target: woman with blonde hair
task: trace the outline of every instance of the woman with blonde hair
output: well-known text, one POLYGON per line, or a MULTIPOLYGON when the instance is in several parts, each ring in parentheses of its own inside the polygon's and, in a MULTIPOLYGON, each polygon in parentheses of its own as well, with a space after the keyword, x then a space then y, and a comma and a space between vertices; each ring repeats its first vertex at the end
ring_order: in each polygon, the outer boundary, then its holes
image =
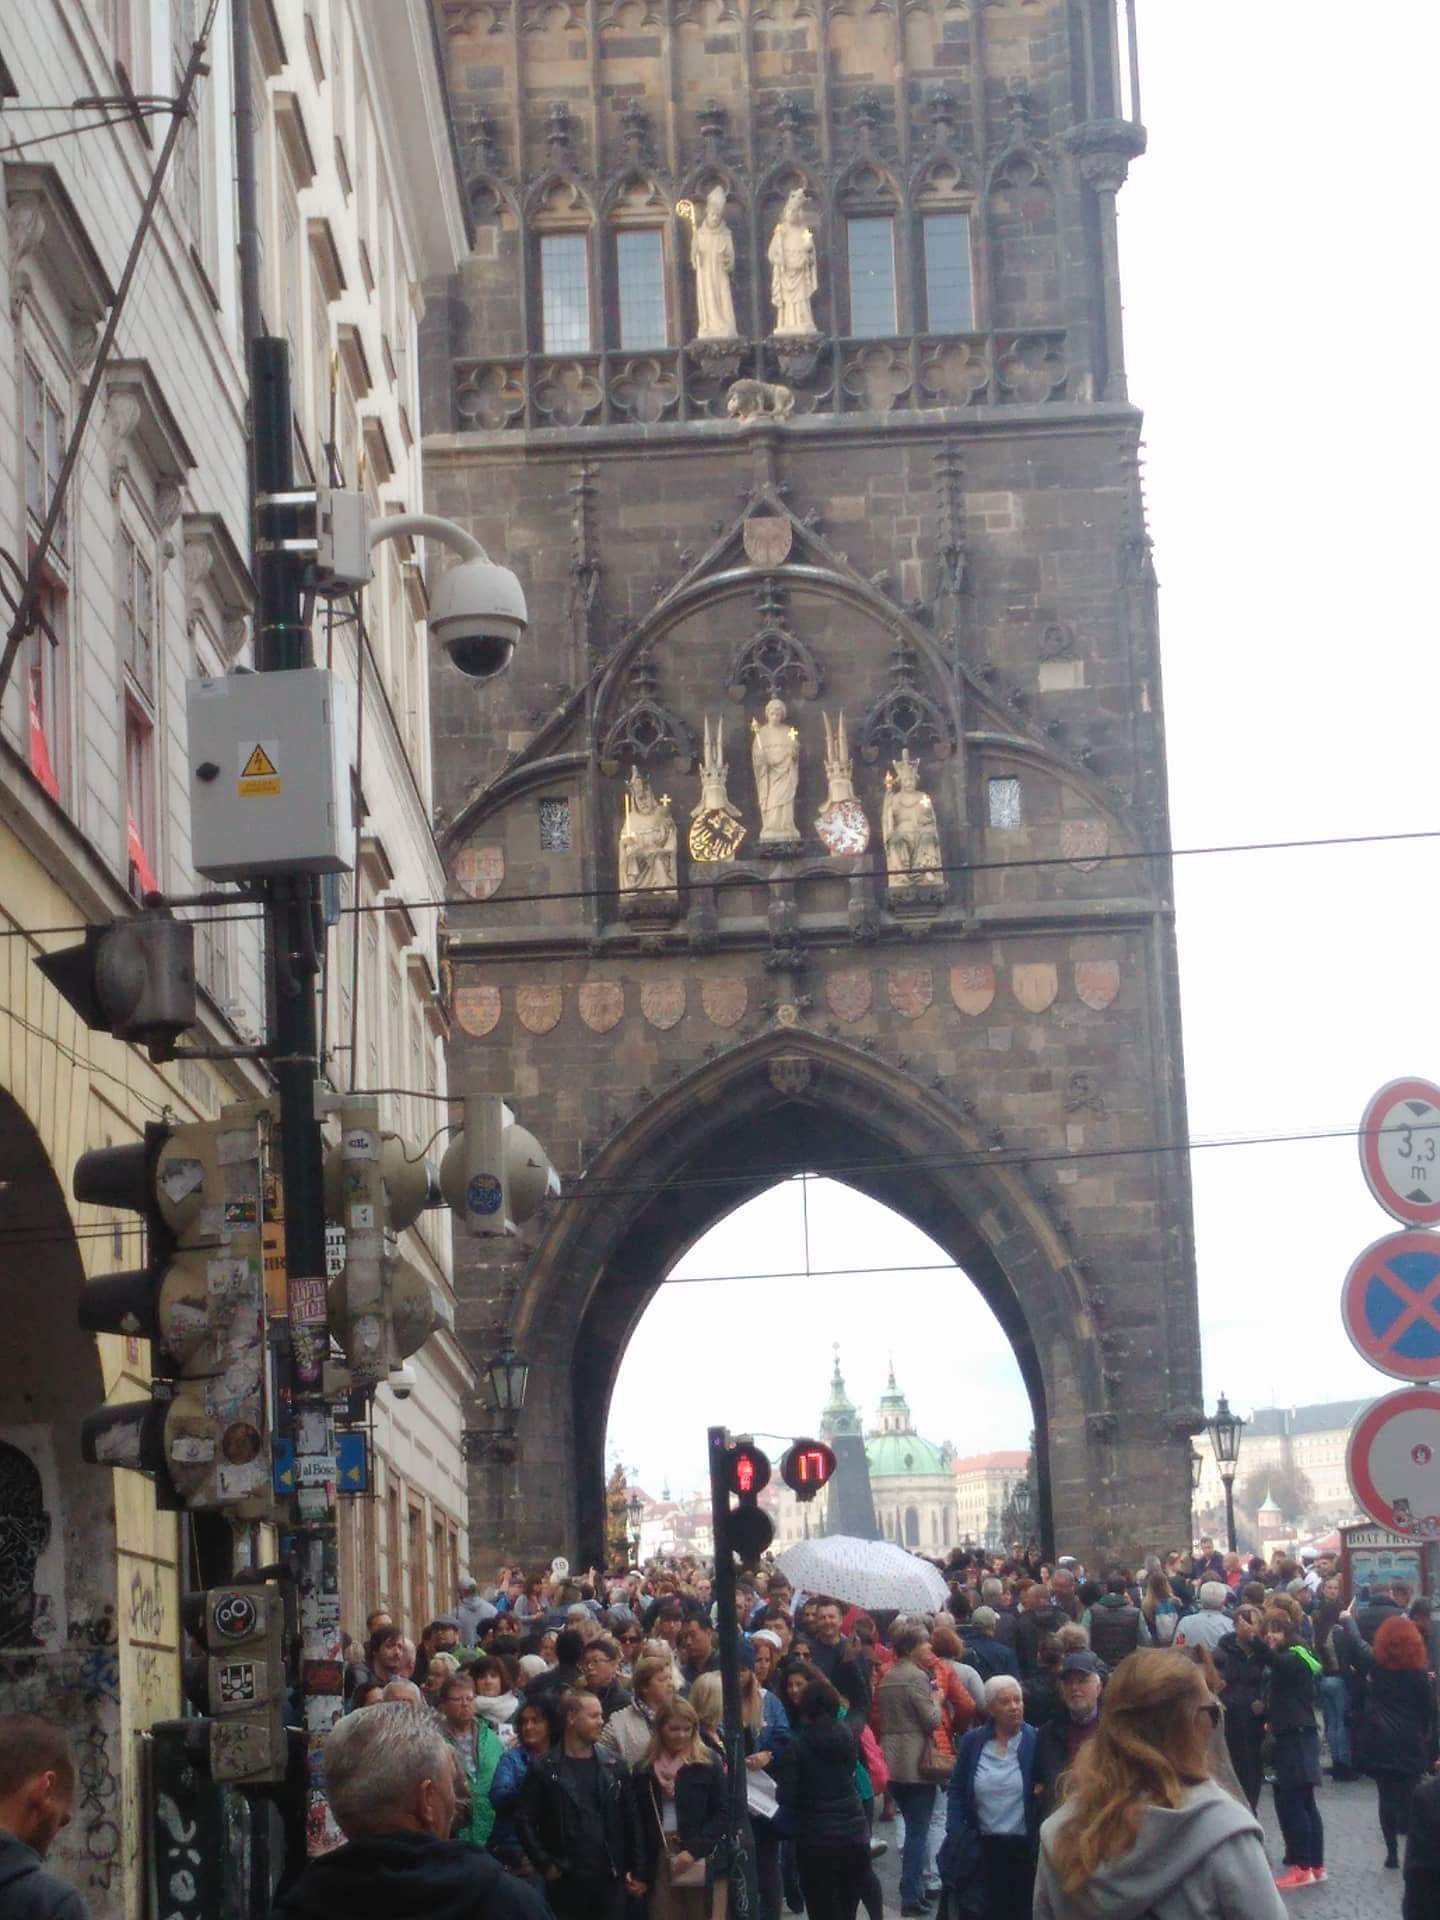
POLYGON ((674 1696, 673 1668, 668 1649, 663 1649, 658 1655, 647 1653, 635 1662, 631 1677, 632 1704, 614 1713, 607 1722, 599 1744, 616 1752, 632 1769, 639 1766, 648 1753, 658 1715, 674 1696))
POLYGON ((710 1877, 710 1859, 725 1833, 725 1781, 723 1761, 704 1741, 696 1709, 684 1698, 673 1698, 657 1712, 648 1753, 635 1778, 647 1858, 641 1876, 650 1888, 650 1920, 704 1920, 710 1877))
POLYGON ((1143 1914, 1156 1920, 1280 1920, 1286 1911, 1272 1880, 1259 1824, 1247 1808, 1208 1777, 1208 1749, 1220 1709, 1201 1668, 1178 1652, 1140 1648, 1118 1665, 1103 1694, 1098 1730, 1075 1761, 1065 1802, 1043 1825, 1033 1920, 1091 1920, 1110 1913, 1143 1914))

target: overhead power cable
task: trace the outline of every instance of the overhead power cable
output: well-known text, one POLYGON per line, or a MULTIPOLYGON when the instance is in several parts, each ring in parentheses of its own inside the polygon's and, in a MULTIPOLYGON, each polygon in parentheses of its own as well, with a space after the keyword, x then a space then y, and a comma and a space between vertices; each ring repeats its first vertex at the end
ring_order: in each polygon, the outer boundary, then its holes
MULTIPOLYGON (((866 1173, 903 1173, 1025 1168, 1228 1149, 1316 1143, 1400 1131, 1396 1128, 1364 1130, 1352 1126, 1212 1137, 1181 1142, 1154 1142, 1086 1149, 1043 1150, 981 1149, 955 1154, 819 1163, 812 1161, 766 1172, 765 1192, 787 1182, 832 1179, 842 1184, 866 1173)), ((609 1183, 571 1174, 557 1204, 624 1197, 652 1198, 684 1190, 732 1189, 738 1186, 754 1186, 760 1175, 738 1171, 652 1183, 609 1183)), ((74 1230, 74 1237, 105 1236, 116 1230, 139 1231, 139 1222, 121 1222, 74 1230)), ((32 1243, 69 1241, 71 1233, 36 1233, 32 1243)), ((0 1229, 0 1241, 31 1235, 31 1229, 0 1229)), ((1440 1123, 1422 1123, 1409 1130, 1416 1133, 1440 1130, 1440 1123)), ((764 1275, 709 1276, 709 1278, 760 1278, 764 1275)), ((908 1271, 905 1267, 883 1267, 875 1271, 908 1271)))
MULTIPOLYGON (((1440 828, 1391 832, 1134 850, 1091 855, 1053 855, 989 861, 950 861, 933 870, 952 875, 1095 866, 1138 860, 1178 860, 1187 858, 1387 845, 1440 839, 1440 828)), ((638 898, 659 890, 611 887, 561 890, 531 895, 493 895, 483 900, 464 894, 417 900, 389 899, 343 904, 340 915, 534 907, 559 902, 638 898)), ((794 886, 820 880, 887 877, 883 866, 860 869, 773 875, 746 875, 733 883, 722 876, 688 877, 687 886, 695 890, 716 890, 731 884, 753 887, 794 886)), ((86 922, 31 928, 14 925, 0 929, 0 938, 56 936, 86 932, 86 922)), ((234 925, 262 919, 262 913, 201 912, 179 914, 191 925, 219 922, 234 925)), ((249 903, 237 896, 237 908, 249 903)))

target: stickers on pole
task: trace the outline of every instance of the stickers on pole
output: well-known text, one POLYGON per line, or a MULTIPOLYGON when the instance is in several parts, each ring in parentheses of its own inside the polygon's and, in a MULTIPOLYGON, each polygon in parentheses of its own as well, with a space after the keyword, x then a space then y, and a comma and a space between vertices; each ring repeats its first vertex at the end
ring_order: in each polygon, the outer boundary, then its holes
POLYGON ((1440 1380, 1440 1236, 1420 1229, 1387 1235, 1360 1254, 1350 1268, 1342 1293, 1342 1322, 1355 1349, 1378 1371, 1409 1381, 1440 1380))
POLYGON ((1360 1509, 1380 1526, 1416 1539, 1440 1539, 1440 1391, 1433 1387, 1411 1387, 1374 1402, 1361 1414, 1351 1433, 1346 1459, 1347 1479, 1360 1509))
POLYGON ((1393 1217, 1410 1225, 1425 1226, 1440 1224, 1440 1087, 1423 1079, 1405 1078, 1388 1083, 1371 1098, 1361 1123, 1359 1146, 1362 1171, 1372 1194, 1382 1208, 1393 1217))

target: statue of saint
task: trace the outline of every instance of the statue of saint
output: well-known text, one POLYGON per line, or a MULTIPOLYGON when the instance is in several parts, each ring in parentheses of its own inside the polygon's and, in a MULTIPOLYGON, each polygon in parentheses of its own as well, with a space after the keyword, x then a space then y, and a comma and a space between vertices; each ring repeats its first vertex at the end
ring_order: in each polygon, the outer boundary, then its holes
POLYGON ((817 331, 810 302, 819 285, 813 232, 803 224, 805 190, 797 188, 788 196, 780 219, 774 228, 767 254, 772 269, 771 296, 776 313, 774 336, 814 336, 817 331))
POLYGON ((761 819, 761 830, 757 844, 792 843, 800 839, 794 813, 798 786, 800 752, 798 730, 786 724, 787 711, 784 702, 775 697, 766 706, 764 723, 752 719, 752 759, 761 819))
POLYGON ((677 891, 677 830, 668 796, 655 797, 648 778, 637 768, 632 770, 625 797, 625 815, 619 839, 620 886, 623 890, 677 891))
POLYGON ((943 858, 933 801, 918 785, 919 762, 911 758, 907 748, 886 778, 882 818, 882 832, 889 887, 894 891, 922 889, 944 889, 943 858))
POLYGON ((697 338, 730 340, 738 337, 730 282, 735 263, 734 238, 725 218, 726 188, 717 183, 707 195, 703 218, 691 228, 691 265, 695 275, 698 327, 697 338))

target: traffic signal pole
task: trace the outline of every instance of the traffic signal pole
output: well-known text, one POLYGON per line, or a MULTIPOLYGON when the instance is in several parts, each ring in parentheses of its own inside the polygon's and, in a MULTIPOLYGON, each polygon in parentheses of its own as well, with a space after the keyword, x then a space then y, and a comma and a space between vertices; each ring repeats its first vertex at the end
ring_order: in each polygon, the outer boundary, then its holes
POLYGON ((725 1478, 726 1428, 708 1428, 717 1628, 719 1633, 723 1708, 723 1734, 727 1775, 726 1822, 726 1852, 729 1876, 729 1912, 739 1920, 750 1920, 759 1913, 758 1886, 748 1818, 746 1783, 747 1774, 739 1672, 739 1628, 734 1557, 729 1534, 730 1491, 725 1478))
MULTIPOLYGON (((318 1749, 343 1710, 333 1426, 323 1387, 329 1346, 322 1139, 315 1101, 321 1061, 317 993, 324 936, 317 880, 309 874, 276 875, 265 881, 270 1058, 280 1105, 289 1364, 278 1366, 276 1429, 293 1442, 296 1474, 294 1548, 298 1566, 298 1604, 304 1720, 309 1746, 306 1828, 309 1852, 322 1852, 339 1842, 324 1792, 318 1749)), ((293 428, 288 341, 261 335, 250 343, 256 506, 256 608, 254 658, 258 673, 314 667, 313 643, 304 615, 305 559, 287 545, 300 535, 293 467, 293 428)))

